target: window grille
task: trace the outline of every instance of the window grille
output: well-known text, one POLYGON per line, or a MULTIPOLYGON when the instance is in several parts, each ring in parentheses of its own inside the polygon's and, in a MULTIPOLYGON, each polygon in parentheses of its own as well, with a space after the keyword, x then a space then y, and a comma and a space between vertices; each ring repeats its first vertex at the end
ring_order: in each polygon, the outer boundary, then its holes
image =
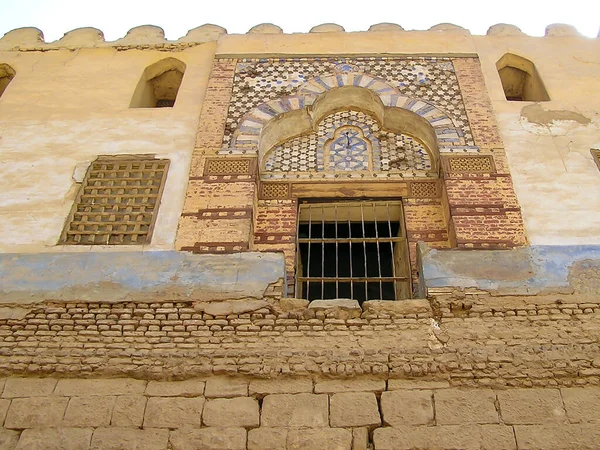
POLYGON ((59 242, 63 244, 102 245, 123 244, 149 244, 170 161, 162 159, 141 158, 133 156, 123 157, 100 157, 89 166, 71 212, 67 220, 59 242))
POLYGON ((310 300, 320 299, 349 298, 357 300, 361 303, 366 300, 395 300, 410 297, 410 283, 407 245, 401 201, 362 200, 338 202, 304 201, 299 207, 297 250, 298 260, 297 267, 296 288, 303 298, 310 300))

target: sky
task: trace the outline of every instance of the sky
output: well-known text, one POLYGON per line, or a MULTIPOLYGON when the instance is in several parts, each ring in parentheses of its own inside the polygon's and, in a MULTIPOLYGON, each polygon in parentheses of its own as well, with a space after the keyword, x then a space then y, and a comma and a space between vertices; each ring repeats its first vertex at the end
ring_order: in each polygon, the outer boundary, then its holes
POLYGON ((130 28, 141 25, 157 25, 164 29, 167 39, 175 40, 185 35, 188 30, 207 23, 219 25, 236 34, 246 33, 252 26, 262 23, 273 23, 281 27, 285 33, 307 32, 315 25, 331 22, 341 25, 348 31, 365 31, 373 24, 384 22, 397 23, 407 30, 424 30, 439 23, 454 23, 470 30, 472 34, 483 35, 491 25, 499 23, 512 23, 531 36, 543 36, 546 25, 554 23, 565 23, 575 26, 583 36, 596 38, 600 27, 600 0, 500 0, 496 1, 438 0, 370 0, 349 0, 339 1, 313 0, 293 1, 277 0, 199 0, 193 1, 171 0, 98 0, 93 2, 88 0, 0 0, 0 37, 12 29, 31 26, 41 29, 47 42, 58 40, 68 31, 83 27, 94 27, 102 30, 107 41, 116 40, 124 36, 130 28))

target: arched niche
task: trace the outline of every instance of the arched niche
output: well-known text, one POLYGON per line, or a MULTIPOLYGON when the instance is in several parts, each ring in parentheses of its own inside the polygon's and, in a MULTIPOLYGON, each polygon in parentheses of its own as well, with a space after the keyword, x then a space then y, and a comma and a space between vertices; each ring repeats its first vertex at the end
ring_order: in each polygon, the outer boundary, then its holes
POLYGON ((549 101, 550 99, 543 82, 533 62, 523 57, 508 52, 499 59, 496 65, 502 84, 506 99, 510 101, 549 101))
POLYGON ((5 63, 0 63, 0 97, 2 96, 7 87, 14 77, 16 73, 14 69, 9 65, 5 63))
POLYGON ((130 104, 130 108, 141 108, 170 107, 174 106, 186 67, 182 61, 174 58, 166 58, 155 63, 147 67, 144 71, 135 90, 130 104))

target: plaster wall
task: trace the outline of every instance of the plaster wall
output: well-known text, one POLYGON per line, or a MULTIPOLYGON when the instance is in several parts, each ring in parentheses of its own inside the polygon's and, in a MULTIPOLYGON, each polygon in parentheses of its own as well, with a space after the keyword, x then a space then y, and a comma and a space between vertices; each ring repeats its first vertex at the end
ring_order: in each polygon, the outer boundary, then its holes
MULTIPOLYGON (((0 171, 0 252, 87 251, 92 246, 56 246, 57 242, 79 186, 73 177, 76 170, 82 178, 89 163, 101 155, 136 154, 154 154, 159 158, 169 158, 171 163, 151 243, 146 246, 118 246, 118 250, 173 249, 177 225, 183 203, 200 110, 214 53, 214 42, 176 52, 144 51, 135 50, 121 51, 112 48, 67 50, 63 49, 44 52, 0 52, 0 60, 14 68, 17 74, 0 99, 0 151, 3 163, 0 171), (128 108, 132 95, 145 67, 167 57, 178 58, 188 66, 174 108, 128 108)), ((93 250, 106 248, 93 245, 93 250)))
POLYGON ((515 188, 522 210, 528 239, 532 245, 575 245, 600 243, 600 192, 598 188, 600 173, 590 153, 590 149, 600 147, 600 107, 594 92, 598 91, 600 80, 600 40, 574 36, 548 36, 539 38, 522 35, 510 36, 473 36, 473 37, 506 151, 515 188), (541 114, 533 102, 514 102, 506 101, 495 63, 507 52, 524 57, 535 64, 550 97, 550 101, 538 103, 549 114, 541 114), (564 111, 571 112, 571 120, 564 120, 564 111))
MULTIPOLYGON (((293 55, 371 54, 376 55, 478 55, 506 149, 519 201, 524 214, 529 242, 535 245, 566 245, 599 244, 600 196, 597 186, 600 174, 588 150, 600 146, 600 121, 597 103, 591 94, 598 83, 600 40, 573 36, 550 36, 535 38, 520 34, 492 34, 488 36, 471 36, 466 30, 451 27, 426 31, 378 31, 351 33, 335 32, 286 35, 276 34, 221 35, 217 41, 187 47, 167 47, 146 37, 148 48, 121 47, 101 41, 62 48, 59 44, 24 43, 19 50, 13 41, 1 47, 0 61, 11 65, 18 72, 0 100, 0 151, 4 163, 0 171, 0 252, 15 252, 104 250, 115 247, 56 245, 78 187, 72 176, 76 168, 80 173, 96 156, 106 154, 155 153, 157 157, 171 159, 171 165, 151 244, 145 248, 153 250, 173 250, 178 219, 181 213, 200 112, 214 57, 293 55), (495 64, 507 51, 534 61, 552 100, 541 104, 544 110, 577 112, 577 120, 538 121, 539 115, 523 109, 532 102, 506 102, 495 64), (129 109, 129 101, 146 66, 167 57, 179 58, 187 67, 175 108, 129 109)), ((142 246, 118 246, 118 250, 143 250, 142 246)))

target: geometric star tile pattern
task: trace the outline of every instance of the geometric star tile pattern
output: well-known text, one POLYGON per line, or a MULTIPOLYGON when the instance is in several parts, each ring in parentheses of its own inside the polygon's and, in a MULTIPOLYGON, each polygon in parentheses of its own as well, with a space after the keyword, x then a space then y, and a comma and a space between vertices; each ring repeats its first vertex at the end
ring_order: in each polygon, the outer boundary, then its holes
MULTIPOLYGON (((383 130, 375 118, 363 112, 351 110, 337 112, 325 117, 318 125, 316 132, 290 139, 272 149, 266 156, 264 172, 272 174, 266 178, 274 178, 276 172, 312 172, 369 170, 369 159, 375 172, 401 173, 410 171, 425 172, 431 169, 431 158, 424 145, 418 140, 408 135, 383 130), (329 160, 324 162, 326 150, 329 154, 329 160)), ((298 178, 306 178, 301 174, 298 178)))
POLYGON ((413 98, 425 100, 434 104, 451 118, 464 137, 466 145, 474 145, 472 136, 458 84, 450 58, 434 57, 313 57, 309 58, 259 58, 238 59, 223 141, 223 151, 229 147, 231 137, 244 115, 262 103, 282 97, 294 95, 299 86, 311 79, 323 75, 333 73, 341 67, 351 67, 353 71, 361 72, 387 81, 403 95, 413 98))

